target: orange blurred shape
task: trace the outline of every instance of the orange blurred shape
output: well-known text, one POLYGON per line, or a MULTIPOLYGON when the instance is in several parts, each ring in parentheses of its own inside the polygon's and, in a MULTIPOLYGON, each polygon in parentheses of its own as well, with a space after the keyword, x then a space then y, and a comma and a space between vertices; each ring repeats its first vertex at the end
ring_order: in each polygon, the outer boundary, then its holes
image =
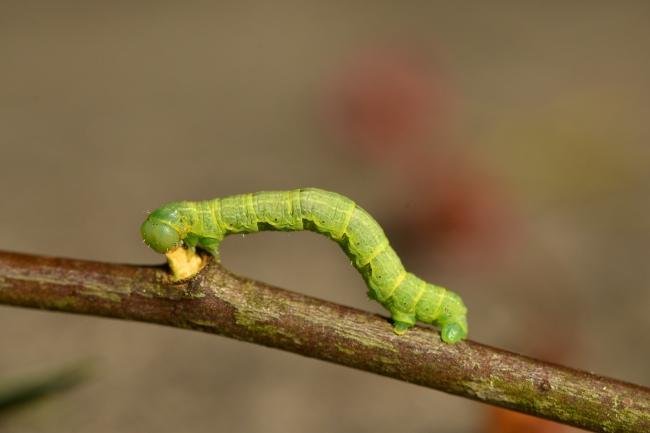
POLYGON ((584 431, 582 430, 567 426, 554 422, 508 410, 494 407, 489 407, 488 416, 484 425, 484 433, 576 433, 584 431))
POLYGON ((382 48, 364 52, 344 67, 335 79, 326 100, 327 126, 335 131, 341 139, 366 156, 387 157, 406 148, 416 146, 435 135, 434 131, 444 125, 443 117, 447 104, 440 74, 437 67, 423 55, 414 53, 413 50, 382 48))

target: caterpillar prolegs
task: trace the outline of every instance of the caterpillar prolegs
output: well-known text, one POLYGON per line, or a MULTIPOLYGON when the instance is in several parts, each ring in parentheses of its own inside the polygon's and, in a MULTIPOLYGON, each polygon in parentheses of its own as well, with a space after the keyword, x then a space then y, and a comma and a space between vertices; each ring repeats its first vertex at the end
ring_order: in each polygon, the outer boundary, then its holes
POLYGON ((141 226, 141 233, 145 243, 157 252, 166 254, 175 279, 184 279, 192 276, 200 270, 200 259, 194 253, 195 248, 203 249, 218 258, 218 246, 226 235, 252 233, 264 230, 287 231, 310 230, 324 235, 339 243, 367 284, 369 297, 381 303, 391 314, 396 334, 402 334, 419 321, 440 326, 443 342, 454 343, 467 337, 466 307, 458 295, 441 287, 428 283, 406 271, 379 224, 363 209, 346 197, 336 193, 313 188, 305 188, 289 191, 268 191, 238 195, 199 202, 177 202, 169 203, 152 212, 141 226))

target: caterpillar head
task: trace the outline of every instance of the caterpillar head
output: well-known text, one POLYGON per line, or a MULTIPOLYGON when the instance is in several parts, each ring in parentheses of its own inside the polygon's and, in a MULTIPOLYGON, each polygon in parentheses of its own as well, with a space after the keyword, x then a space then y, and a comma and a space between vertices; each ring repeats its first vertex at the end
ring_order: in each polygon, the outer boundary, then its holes
POLYGON ((175 206, 167 205, 152 212, 143 223, 140 229, 142 238, 146 244, 158 253, 166 253, 180 246, 184 237, 181 228, 181 216, 175 206))

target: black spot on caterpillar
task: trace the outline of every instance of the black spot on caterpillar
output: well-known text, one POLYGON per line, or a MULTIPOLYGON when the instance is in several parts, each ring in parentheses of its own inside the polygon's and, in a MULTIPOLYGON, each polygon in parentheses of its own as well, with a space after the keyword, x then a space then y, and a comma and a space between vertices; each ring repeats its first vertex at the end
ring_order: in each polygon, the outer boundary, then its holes
POLYGON ((369 297, 380 302, 392 315, 395 333, 402 334, 418 321, 440 326, 443 342, 454 343, 467 337, 466 307, 458 295, 442 287, 431 284, 406 271, 379 224, 363 209, 346 197, 336 193, 313 188, 305 188, 289 191, 268 191, 238 195, 199 202, 176 202, 167 204, 152 212, 141 226, 141 234, 146 244, 156 251, 167 255, 176 278, 186 278, 198 272, 198 266, 185 275, 175 262, 180 260, 178 254, 185 258, 198 247, 218 258, 218 248, 225 235, 252 233, 264 230, 289 231, 310 230, 322 234, 339 243, 367 284, 369 297))

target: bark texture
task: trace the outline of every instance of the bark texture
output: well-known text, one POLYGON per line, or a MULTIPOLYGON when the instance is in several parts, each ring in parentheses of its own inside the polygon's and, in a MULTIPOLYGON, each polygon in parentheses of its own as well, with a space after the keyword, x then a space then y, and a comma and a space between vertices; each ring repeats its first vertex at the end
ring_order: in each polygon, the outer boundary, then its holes
POLYGON ((0 304, 141 321, 207 332, 280 349, 347 366, 598 432, 650 432, 650 389, 541 361, 469 341, 450 345, 441 341, 437 330, 416 326, 403 336, 394 335, 390 321, 383 317, 291 292, 231 274, 216 263, 211 263, 193 280, 173 284, 165 267, 123 265, 0 252, 0 304))

